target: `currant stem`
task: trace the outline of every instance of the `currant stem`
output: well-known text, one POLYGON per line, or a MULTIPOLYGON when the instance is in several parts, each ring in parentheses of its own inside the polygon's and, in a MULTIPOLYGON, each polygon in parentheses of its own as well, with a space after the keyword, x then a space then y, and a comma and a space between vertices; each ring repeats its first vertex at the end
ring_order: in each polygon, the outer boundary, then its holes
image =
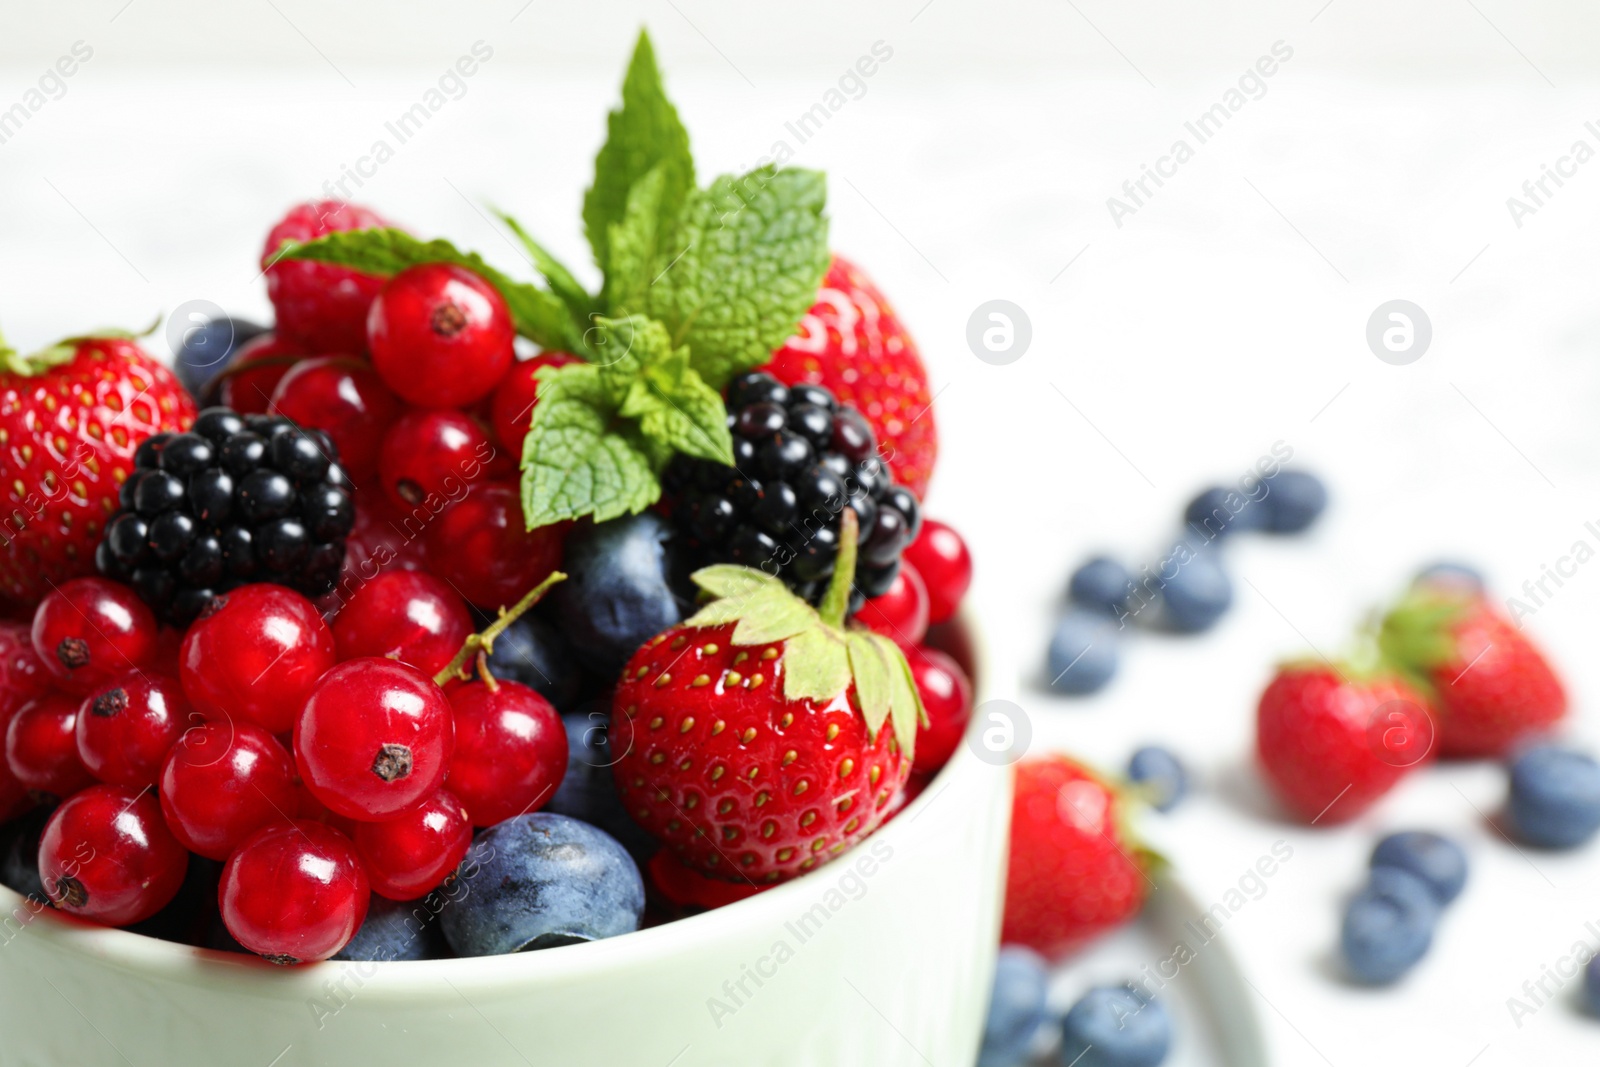
POLYGON ((497 619, 480 633, 470 635, 448 665, 434 676, 434 683, 442 687, 453 678, 468 680, 470 676, 465 667, 480 654, 492 654, 495 639, 542 599, 549 589, 567 578, 567 574, 555 570, 510 609, 501 608, 497 619))
POLYGON ((841 514, 839 551, 828 587, 817 611, 824 623, 835 628, 843 626, 849 603, 856 566, 859 529, 859 520, 854 510, 846 505, 841 514))

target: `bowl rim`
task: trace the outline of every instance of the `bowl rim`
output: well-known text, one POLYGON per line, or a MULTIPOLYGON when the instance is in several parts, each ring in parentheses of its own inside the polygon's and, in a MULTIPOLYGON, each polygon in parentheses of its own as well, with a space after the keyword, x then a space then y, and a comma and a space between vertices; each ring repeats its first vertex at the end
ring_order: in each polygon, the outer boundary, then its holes
MULTIPOLYGON (((72 954, 92 957, 97 964, 147 977, 192 981, 198 968, 225 968, 243 982, 260 976, 258 993, 323 983, 330 967, 354 969, 365 982, 363 997, 384 989, 394 993, 411 993, 424 986, 435 990, 440 982, 467 987, 501 987, 510 980, 524 984, 569 979, 577 975, 660 959, 684 951, 684 941, 703 946, 715 932, 780 925, 803 909, 794 906, 819 896, 830 871, 837 876, 852 868, 849 858, 864 855, 860 846, 889 834, 890 843, 910 834, 909 826, 944 792, 953 776, 1007 771, 980 761, 968 743, 961 743, 949 761, 893 819, 851 849, 806 874, 724 906, 611 938, 531 952, 411 961, 320 961, 320 966, 279 967, 251 954, 174 942, 64 914, 0 884, 0 922, 25 910, 33 915, 16 937, 28 933, 72 954)), ((973 663, 975 709, 992 681, 985 643, 968 607, 951 619, 963 627, 973 663)), ((973 715, 963 740, 974 735, 980 719, 973 715)))

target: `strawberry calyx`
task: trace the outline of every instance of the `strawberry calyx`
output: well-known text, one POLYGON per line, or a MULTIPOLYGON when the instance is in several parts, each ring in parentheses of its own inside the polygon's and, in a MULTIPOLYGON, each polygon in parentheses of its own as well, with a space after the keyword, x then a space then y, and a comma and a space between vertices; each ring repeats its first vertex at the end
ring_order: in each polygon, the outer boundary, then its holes
POLYGON ((81 345, 94 340, 136 340, 153 332, 159 324, 159 319, 149 327, 139 333, 119 328, 108 328, 64 338, 30 354, 23 354, 7 343, 4 337, 0 334, 0 371, 24 377, 35 377, 74 360, 81 345))
POLYGON ((1454 660, 1458 653, 1455 629, 1477 604, 1477 597, 1467 592, 1432 586, 1413 587, 1384 617, 1375 637, 1384 662, 1425 694, 1432 691, 1430 676, 1433 670, 1454 660))
POLYGON ((912 759, 918 725, 926 721, 926 714, 904 653, 893 641, 858 624, 845 625, 844 616, 853 582, 857 550, 858 524, 854 511, 847 508, 842 513, 840 547, 834 573, 818 609, 790 591, 781 579, 757 569, 731 564, 713 565, 694 572, 690 579, 714 598, 683 624, 697 629, 735 625, 730 640, 733 645, 752 646, 783 642, 784 698, 827 702, 853 686, 856 706, 874 740, 887 721, 906 759, 912 759))

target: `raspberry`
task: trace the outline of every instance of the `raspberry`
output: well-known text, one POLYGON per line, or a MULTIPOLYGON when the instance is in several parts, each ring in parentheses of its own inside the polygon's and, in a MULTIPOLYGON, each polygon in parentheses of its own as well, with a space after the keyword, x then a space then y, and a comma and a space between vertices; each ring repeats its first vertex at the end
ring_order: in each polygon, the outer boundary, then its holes
POLYGON ((367 310, 383 285, 383 279, 341 267, 309 261, 273 261, 284 240, 308 241, 332 232, 389 227, 389 223, 370 209, 332 199, 296 205, 269 231, 262 257, 270 297, 275 309, 279 336, 318 352, 360 354, 365 351, 367 310))

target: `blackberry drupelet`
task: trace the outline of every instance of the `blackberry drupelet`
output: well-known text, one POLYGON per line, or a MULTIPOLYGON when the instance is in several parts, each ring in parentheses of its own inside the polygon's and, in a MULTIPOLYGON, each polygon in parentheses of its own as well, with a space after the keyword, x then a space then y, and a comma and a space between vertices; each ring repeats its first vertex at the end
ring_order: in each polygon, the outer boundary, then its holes
POLYGON ((919 501, 908 488, 895 484, 866 419, 853 408, 839 405, 829 389, 810 384, 786 385, 758 370, 741 376, 729 386, 726 400, 735 461, 732 467, 679 455, 670 464, 663 480, 671 516, 703 563, 734 562, 776 574, 805 599, 818 602, 833 571, 839 545, 840 518, 846 507, 856 512, 861 533, 859 562, 850 611, 888 590, 899 571, 901 553, 915 539, 921 520, 919 501))
POLYGON ((216 406, 201 412, 190 433, 157 435, 144 442, 135 454, 135 469, 121 489, 121 509, 109 524, 95 559, 102 574, 129 584, 163 621, 185 628, 216 596, 246 583, 269 582, 284 585, 314 599, 332 590, 338 579, 355 513, 349 485, 330 439, 319 430, 302 430, 285 418, 240 414, 216 406))

